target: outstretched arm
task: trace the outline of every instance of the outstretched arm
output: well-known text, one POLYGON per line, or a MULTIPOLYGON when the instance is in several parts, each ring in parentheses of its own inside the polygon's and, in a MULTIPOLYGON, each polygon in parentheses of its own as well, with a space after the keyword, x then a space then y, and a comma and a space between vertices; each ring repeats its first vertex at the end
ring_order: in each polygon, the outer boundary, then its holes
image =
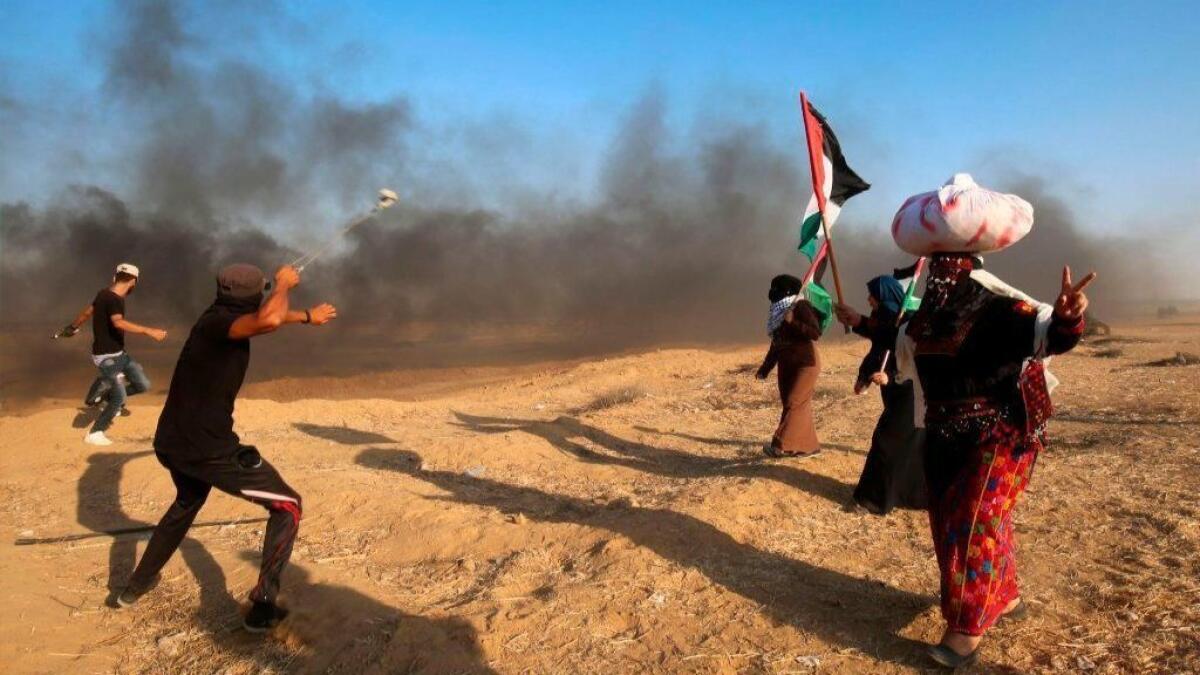
POLYGON ((112 324, 119 329, 127 333, 132 333, 146 335, 157 341, 163 341, 167 336, 167 332, 161 329, 143 326, 127 320, 120 314, 113 314, 111 317, 112 324))
POLYGON ((337 312, 335 307, 328 303, 323 303, 306 310, 289 310, 284 321, 285 324, 296 323, 303 323, 315 325, 322 325, 329 322, 337 317, 337 312))
POLYGON ((314 325, 321 325, 337 317, 336 309, 327 303, 320 305, 308 310, 290 310, 289 305, 289 291, 300 283, 299 271, 290 266, 283 266, 278 269, 275 275, 275 287, 271 295, 262 303, 257 312, 241 316, 230 325, 228 335, 229 339, 244 339, 273 332, 283 325, 291 323, 310 323, 314 325))
POLYGON ((67 338, 72 337, 77 334, 80 328, 93 314, 93 307, 89 303, 78 315, 75 319, 62 329, 59 332, 55 337, 62 337, 67 338))
POLYGON ((860 314, 851 306, 840 303, 835 303, 834 308, 836 317, 839 322, 853 330, 857 334, 863 337, 871 338, 873 331, 870 319, 860 314))
POLYGON ((89 303, 70 324, 70 327, 77 331, 88 319, 90 319, 93 313, 93 306, 89 303))

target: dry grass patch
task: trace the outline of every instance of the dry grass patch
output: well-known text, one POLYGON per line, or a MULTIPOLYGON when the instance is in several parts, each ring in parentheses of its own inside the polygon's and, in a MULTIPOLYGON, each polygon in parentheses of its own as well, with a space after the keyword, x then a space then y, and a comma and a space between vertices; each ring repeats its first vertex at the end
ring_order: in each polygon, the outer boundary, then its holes
POLYGON ((598 395, 588 403, 571 410, 571 414, 584 414, 602 411, 634 402, 645 397, 648 393, 645 388, 639 385, 628 385, 607 390, 598 395))

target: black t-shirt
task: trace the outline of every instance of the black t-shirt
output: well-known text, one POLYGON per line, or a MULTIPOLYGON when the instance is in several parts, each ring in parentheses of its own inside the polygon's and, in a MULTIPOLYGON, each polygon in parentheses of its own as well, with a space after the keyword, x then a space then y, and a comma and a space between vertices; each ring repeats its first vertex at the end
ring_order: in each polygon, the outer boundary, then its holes
POLYGON ((256 308, 223 303, 219 300, 204 312, 193 327, 179 357, 154 439, 154 447, 161 453, 193 458, 209 457, 233 452, 238 447, 239 438, 233 430, 233 415, 235 400, 243 382, 250 355, 250 339, 233 340, 228 337, 230 326, 241 315, 252 312, 256 308))
POLYGON ((125 309, 125 298, 106 288, 99 291, 92 303, 93 311, 93 338, 92 353, 96 355, 113 354, 124 350, 124 332, 113 325, 111 316, 116 315, 124 315, 125 309))

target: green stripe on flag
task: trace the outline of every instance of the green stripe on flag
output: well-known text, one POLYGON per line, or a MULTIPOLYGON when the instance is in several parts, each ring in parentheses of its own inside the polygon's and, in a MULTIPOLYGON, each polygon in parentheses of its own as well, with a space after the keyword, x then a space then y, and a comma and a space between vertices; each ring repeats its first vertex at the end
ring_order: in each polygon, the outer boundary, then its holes
POLYGON ((816 311, 820 321, 821 330, 825 331, 833 320, 833 302, 828 292, 818 283, 814 281, 809 283, 805 289, 805 294, 806 298, 816 311))
POLYGON ((811 260, 815 258, 819 245, 819 236, 821 233, 821 216, 820 212, 814 212, 805 219, 801 225, 799 249, 802 252, 811 260))
POLYGON ((915 292, 917 284, 917 278, 913 277, 908 283, 903 301, 902 309, 904 313, 912 313, 919 309, 921 301, 920 297, 915 296, 915 292))

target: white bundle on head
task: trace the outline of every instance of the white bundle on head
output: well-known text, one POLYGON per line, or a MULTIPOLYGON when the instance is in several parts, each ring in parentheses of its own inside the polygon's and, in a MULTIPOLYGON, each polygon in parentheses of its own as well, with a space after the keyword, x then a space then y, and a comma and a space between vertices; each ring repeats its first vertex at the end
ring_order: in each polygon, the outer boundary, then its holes
POLYGON ((892 224, 892 237, 902 250, 917 256, 925 256, 940 252, 958 252, 981 253, 999 251, 1020 240, 1030 232, 1033 224, 1033 208, 1027 201, 1015 195, 1000 193, 978 186, 969 174, 959 172, 938 190, 916 195, 907 199, 896 214, 892 224))

